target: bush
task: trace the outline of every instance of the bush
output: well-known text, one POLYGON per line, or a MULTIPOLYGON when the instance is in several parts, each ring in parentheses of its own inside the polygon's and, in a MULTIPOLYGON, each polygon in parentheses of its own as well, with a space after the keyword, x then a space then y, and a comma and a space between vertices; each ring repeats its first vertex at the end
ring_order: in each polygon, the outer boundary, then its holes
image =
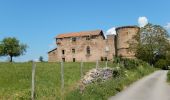
POLYGON ((113 78, 120 78, 124 76, 124 72, 123 68, 119 67, 116 67, 113 71, 113 78))
POLYGON ((156 68, 164 69, 168 69, 167 61, 163 59, 161 59, 157 61, 155 65, 156 68))
POLYGON ((125 68, 129 70, 134 69, 135 69, 140 65, 142 64, 140 63, 141 61, 134 59, 122 59, 122 62, 125 68))
POLYGON ((95 83, 91 84, 88 85, 82 93, 77 89, 72 91, 67 95, 66 96, 66 100, 107 100, 108 98, 108 97, 112 96, 121 91, 126 87, 135 81, 148 74, 154 71, 154 68, 146 66, 147 67, 144 67, 140 66, 133 70, 126 70, 124 67, 123 69, 121 68, 115 69, 113 73, 113 79, 108 80, 104 82, 95 83))
POLYGON ((115 63, 121 63, 119 64, 123 65, 124 68, 129 70, 133 69, 137 69, 135 68, 139 67, 139 65, 144 66, 149 66, 149 64, 141 60, 137 59, 130 59, 126 58, 116 57, 115 59, 115 63))

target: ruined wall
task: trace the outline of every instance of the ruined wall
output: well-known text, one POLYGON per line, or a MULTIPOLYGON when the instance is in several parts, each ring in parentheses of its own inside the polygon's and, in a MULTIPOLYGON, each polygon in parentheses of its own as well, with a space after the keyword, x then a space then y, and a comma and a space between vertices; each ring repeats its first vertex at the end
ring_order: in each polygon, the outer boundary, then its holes
POLYGON ((57 49, 55 49, 51 51, 48 53, 48 61, 50 62, 54 62, 58 61, 58 54, 57 49))
POLYGON ((131 40, 132 40, 133 36, 137 34, 139 30, 139 27, 133 26, 123 26, 125 27, 120 27, 116 28, 117 38, 116 37, 117 48, 116 46, 117 50, 117 56, 121 56, 125 58, 134 58, 134 53, 129 51, 128 49, 129 47, 128 41, 131 40))
POLYGON ((107 35, 107 39, 104 41, 106 41, 104 46, 105 46, 106 57, 108 57, 108 60, 112 60, 115 55, 115 35, 107 35), (109 51, 106 50, 109 49, 109 51), (108 48, 107 49, 107 47, 108 47, 108 48))

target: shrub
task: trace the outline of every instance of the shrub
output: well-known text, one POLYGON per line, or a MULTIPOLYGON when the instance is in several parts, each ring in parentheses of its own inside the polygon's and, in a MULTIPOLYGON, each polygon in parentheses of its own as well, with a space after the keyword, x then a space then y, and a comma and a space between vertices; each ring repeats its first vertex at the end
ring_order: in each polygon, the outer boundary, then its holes
POLYGON ((162 59, 161 59, 157 61, 155 65, 156 68, 164 69, 168 69, 168 66, 166 60, 162 59))
POLYGON ((113 71, 113 78, 120 78, 124 76, 124 69, 119 67, 116 67, 113 71))
POLYGON ((132 59, 123 59, 122 61, 125 68, 129 70, 132 69, 134 69, 139 65, 136 60, 132 59))

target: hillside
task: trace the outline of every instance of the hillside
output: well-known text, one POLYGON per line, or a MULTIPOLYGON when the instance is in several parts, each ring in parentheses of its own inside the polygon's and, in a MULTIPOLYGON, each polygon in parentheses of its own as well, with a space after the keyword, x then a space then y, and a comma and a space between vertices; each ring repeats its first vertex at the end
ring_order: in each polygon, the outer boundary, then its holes
MULTIPOLYGON (((36 63, 35 92, 35 94, 36 100, 54 100, 64 98, 69 100, 90 99, 96 100, 100 98, 101 99, 107 99, 108 97, 113 95, 120 91, 128 85, 140 78, 154 71, 155 70, 147 65, 141 66, 134 68, 124 68, 120 66, 120 71, 118 71, 118 73, 120 77, 118 79, 115 73, 114 72, 115 76, 114 78, 105 82, 100 83, 95 83, 87 86, 83 92, 83 94, 81 94, 78 88, 78 84, 80 80, 81 74, 80 67, 80 63, 76 62, 78 63, 64 63, 64 92, 62 97, 61 88, 61 80, 60 63, 36 63)), ((12 99, 21 100, 26 100, 30 99, 31 95, 31 77, 32 63, 0 63, 0 100, 14 100, 12 99)), ((83 68, 83 72, 84 74, 88 71, 93 68, 95 68, 96 63, 84 63, 83 68)), ((110 67, 117 67, 118 65, 111 62, 109 62, 108 65, 110 67)), ((101 62, 100 61, 99 66, 105 66, 105 62, 101 62)))
MULTIPOLYGON (((10 99, 8 100, 19 99, 29 99, 31 94, 31 77, 32 63, 0 63, 0 100, 5 100, 10 99)), ((35 88, 36 94, 36 99, 41 100, 45 100, 49 99, 52 100, 56 98, 60 98, 61 96, 60 89, 61 91, 61 83, 60 78, 61 80, 60 67, 60 63, 36 63, 36 89, 35 88)), ((64 63, 64 73, 65 89, 64 87, 65 94, 66 94, 73 89, 76 85, 76 84, 80 79, 80 63, 64 63)), ((89 69, 94 68, 95 68, 95 63, 84 63, 83 71, 84 73, 88 71, 89 69)), ((105 63, 101 63, 98 65, 102 65, 105 63)), ((113 63, 109 63, 109 66, 113 65, 111 64, 113 63)))

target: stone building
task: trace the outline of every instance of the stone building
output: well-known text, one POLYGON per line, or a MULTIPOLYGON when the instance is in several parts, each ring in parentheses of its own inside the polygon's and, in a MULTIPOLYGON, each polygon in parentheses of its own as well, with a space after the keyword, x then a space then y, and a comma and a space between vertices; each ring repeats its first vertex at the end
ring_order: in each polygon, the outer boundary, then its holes
POLYGON ((130 39, 132 39, 132 36, 136 34, 139 30, 139 28, 135 26, 123 26, 125 27, 120 27, 116 28, 117 36, 115 35, 107 35, 107 37, 106 39, 102 30, 89 31, 79 32, 69 33, 63 34, 59 34, 56 38, 56 40, 57 48, 54 49, 48 52, 48 61, 51 62, 65 61, 68 62, 78 62, 82 61, 87 62, 94 62, 98 60, 104 61, 105 60, 113 60, 114 56, 120 56, 124 57, 133 58, 134 56, 134 54, 127 51, 128 45, 127 41, 130 39))

